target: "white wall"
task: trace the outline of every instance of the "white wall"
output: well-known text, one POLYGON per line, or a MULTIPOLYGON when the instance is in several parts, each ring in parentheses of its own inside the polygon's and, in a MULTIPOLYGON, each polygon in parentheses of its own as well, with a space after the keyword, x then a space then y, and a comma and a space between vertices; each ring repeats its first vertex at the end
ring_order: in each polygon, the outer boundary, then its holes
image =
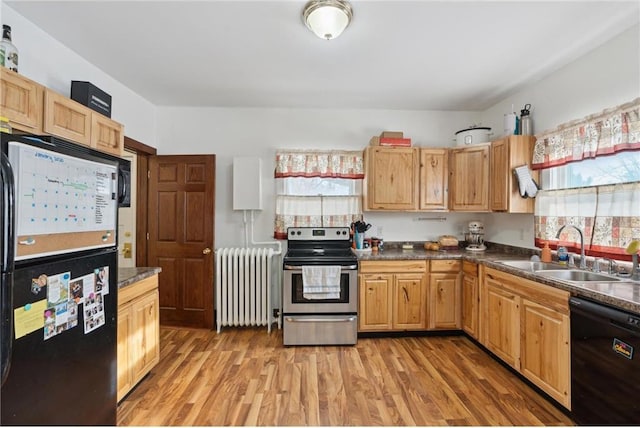
POLYGON ((70 96, 71 80, 89 81, 112 96, 112 119, 125 124, 125 135, 151 146, 156 146, 156 107, 152 104, 78 55, 46 33, 2 2, 0 8, 2 24, 9 24, 12 28, 12 39, 19 51, 19 73, 65 96, 70 96))
MULTIPOLYGON (((275 152, 278 148, 339 149, 361 150, 368 145, 370 137, 384 130, 401 130, 419 146, 452 146, 455 132, 478 120, 476 112, 429 112, 378 110, 267 109, 192 108, 158 107, 158 154, 217 154, 216 191, 216 247, 243 245, 243 228, 242 213, 232 211, 232 160, 234 156, 257 156, 263 160, 263 211, 256 215, 255 240, 269 240, 273 235, 275 182, 273 177, 275 152)), ((415 215, 404 213, 365 213, 365 220, 384 227, 384 238, 388 240, 425 240, 427 236, 437 236, 448 231, 457 233, 459 227, 456 214, 448 214, 447 222, 437 224, 438 231, 428 231, 435 226, 432 222, 413 222, 415 215)))
MULTIPOLYGON (((125 135, 157 148, 160 154, 216 153, 217 157, 216 214, 216 246, 239 245, 243 238, 242 214, 232 211, 232 156, 258 156, 263 159, 263 184, 264 210, 257 215, 256 240, 268 240, 273 232, 274 200, 273 164, 275 149, 280 148, 339 148, 359 150, 366 146, 370 137, 384 130, 402 130, 419 146, 443 147, 451 146, 454 133, 475 122, 492 127, 497 136, 503 130, 503 115, 511 110, 512 103, 518 111, 526 103, 531 103, 535 132, 632 100, 640 95, 640 29, 637 25, 548 77, 509 97, 483 112, 441 112, 425 111, 246 109, 156 107, 64 46, 0 1, 0 21, 12 26, 14 41, 20 52, 20 73, 65 95, 70 95, 70 80, 88 80, 113 96, 113 119, 125 124, 125 135)), ((381 226, 384 239, 395 241, 433 239, 442 234, 453 234, 460 237, 469 220, 484 220, 488 240, 533 248, 533 215, 445 213, 446 222, 417 220, 439 216, 431 213, 365 213, 365 220, 373 224, 372 234, 381 226)))
MULTIPOLYGON (((640 96, 640 26, 636 25, 623 33, 537 83, 505 99, 482 113, 482 123, 493 128, 497 135, 502 135, 504 114, 510 112, 512 103, 518 113, 526 103, 532 104, 533 134, 554 128, 563 123, 584 117, 630 101, 640 96)), ((485 217, 486 239, 495 242, 534 248, 533 215, 518 215, 492 214, 485 217)))

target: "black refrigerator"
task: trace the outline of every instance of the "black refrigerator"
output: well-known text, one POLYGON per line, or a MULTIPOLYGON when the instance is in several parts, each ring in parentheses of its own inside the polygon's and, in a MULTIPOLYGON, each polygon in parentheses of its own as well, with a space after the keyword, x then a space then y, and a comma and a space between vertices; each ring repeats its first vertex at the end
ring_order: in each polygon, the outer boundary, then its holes
POLYGON ((118 159, 86 147, 62 140, 0 134, 2 147, 2 236, 1 333, 2 386, 0 390, 0 425, 116 425, 117 244, 118 159))

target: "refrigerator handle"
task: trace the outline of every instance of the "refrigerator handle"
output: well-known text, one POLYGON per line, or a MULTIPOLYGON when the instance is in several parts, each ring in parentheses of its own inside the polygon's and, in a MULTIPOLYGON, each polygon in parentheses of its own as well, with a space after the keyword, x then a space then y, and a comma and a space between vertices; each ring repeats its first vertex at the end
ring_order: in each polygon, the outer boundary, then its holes
POLYGON ((1 384, 4 384, 9 372, 11 360, 13 340, 13 278, 15 247, 15 201, 13 173, 8 159, 5 153, 0 152, 0 184, 2 188, 2 205, 1 222, 3 241, 0 245, 3 245, 2 252, 2 282, 0 291, 1 331, 0 330, 1 384))
POLYGON ((13 272, 15 256, 15 193, 15 185, 13 173, 9 160, 6 154, 2 153, 2 157, 0 166, 2 177, 1 183, 2 187, 4 200, 2 218, 3 235, 6 237, 2 245, 4 245, 2 254, 3 258, 1 262, 5 272, 13 272))

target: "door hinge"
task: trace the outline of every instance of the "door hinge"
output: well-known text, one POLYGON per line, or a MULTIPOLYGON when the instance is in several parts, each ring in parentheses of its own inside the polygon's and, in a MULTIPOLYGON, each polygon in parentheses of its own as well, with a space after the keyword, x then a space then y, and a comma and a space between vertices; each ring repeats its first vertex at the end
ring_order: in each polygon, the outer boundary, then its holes
POLYGON ((150 170, 148 170, 147 173, 147 179, 150 179, 151 177, 150 170))
POLYGON ((150 239, 150 235, 148 231, 146 234, 146 239, 149 240, 150 239))

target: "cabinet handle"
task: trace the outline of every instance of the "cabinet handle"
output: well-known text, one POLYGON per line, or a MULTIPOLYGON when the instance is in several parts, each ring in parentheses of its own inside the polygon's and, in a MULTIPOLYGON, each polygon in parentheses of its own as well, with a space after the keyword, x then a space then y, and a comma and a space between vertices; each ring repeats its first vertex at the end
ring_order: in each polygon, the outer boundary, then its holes
POLYGON ((405 299, 405 302, 409 302, 409 297, 406 287, 403 287, 403 291, 405 299))

